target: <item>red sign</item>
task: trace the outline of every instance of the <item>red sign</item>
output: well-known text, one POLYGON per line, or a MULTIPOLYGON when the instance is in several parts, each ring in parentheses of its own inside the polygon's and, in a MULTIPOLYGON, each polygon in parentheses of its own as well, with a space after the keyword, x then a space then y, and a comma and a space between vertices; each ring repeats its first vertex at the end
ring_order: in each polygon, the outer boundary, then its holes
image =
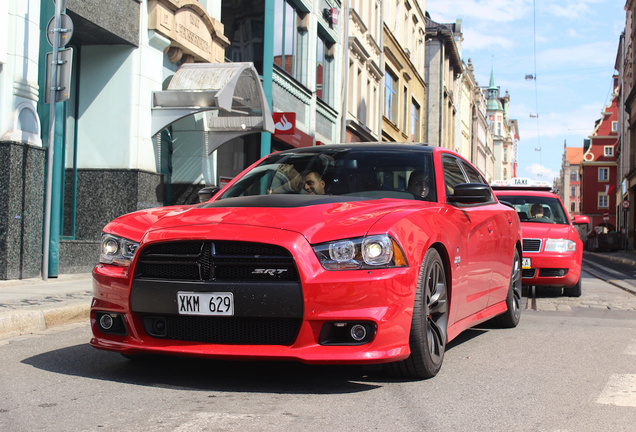
POLYGON ((296 112, 276 112, 272 114, 273 120, 275 124, 275 135, 286 134, 295 134, 296 112))

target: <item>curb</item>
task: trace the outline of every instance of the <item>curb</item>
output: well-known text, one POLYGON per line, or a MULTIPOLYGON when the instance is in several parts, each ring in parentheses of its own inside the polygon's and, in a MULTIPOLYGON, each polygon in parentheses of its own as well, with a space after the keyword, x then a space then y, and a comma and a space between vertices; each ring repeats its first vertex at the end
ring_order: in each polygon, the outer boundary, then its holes
POLYGON ((53 327, 89 319, 90 305, 90 300, 68 302, 62 306, 41 307, 33 309, 24 309, 0 313, 0 339, 4 339, 44 330, 53 327))

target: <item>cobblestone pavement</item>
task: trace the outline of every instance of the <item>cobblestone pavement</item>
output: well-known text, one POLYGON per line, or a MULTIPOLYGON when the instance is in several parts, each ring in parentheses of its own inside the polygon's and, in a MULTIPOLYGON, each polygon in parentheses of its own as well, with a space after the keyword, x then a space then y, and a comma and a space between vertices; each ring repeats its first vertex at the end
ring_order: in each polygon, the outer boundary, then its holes
POLYGON ((631 311, 636 311, 636 295, 616 286, 608 284, 598 284, 599 281, 592 271, 583 270, 583 292, 580 298, 563 296, 561 289, 541 288, 537 288, 533 299, 530 292, 528 293, 527 303, 526 308, 541 311, 571 311, 576 308, 595 308, 608 310, 631 311))

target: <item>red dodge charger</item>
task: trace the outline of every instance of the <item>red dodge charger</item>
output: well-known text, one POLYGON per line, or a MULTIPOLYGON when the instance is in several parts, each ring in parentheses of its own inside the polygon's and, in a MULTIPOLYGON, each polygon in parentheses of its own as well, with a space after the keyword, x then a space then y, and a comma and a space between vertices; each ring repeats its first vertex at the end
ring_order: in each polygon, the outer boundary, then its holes
POLYGON ((92 346, 121 353, 129 357, 146 354, 170 354, 225 359, 293 359, 308 363, 387 363, 388 369, 399 376, 418 379, 433 377, 440 369, 447 343, 464 330, 494 317, 502 327, 516 327, 520 317, 522 245, 520 223, 515 210, 498 202, 489 185, 469 162, 447 149, 413 145, 383 144, 343 144, 290 150, 269 155, 247 169, 205 203, 143 210, 118 217, 103 229, 100 262, 94 269, 94 297, 91 310, 92 346))

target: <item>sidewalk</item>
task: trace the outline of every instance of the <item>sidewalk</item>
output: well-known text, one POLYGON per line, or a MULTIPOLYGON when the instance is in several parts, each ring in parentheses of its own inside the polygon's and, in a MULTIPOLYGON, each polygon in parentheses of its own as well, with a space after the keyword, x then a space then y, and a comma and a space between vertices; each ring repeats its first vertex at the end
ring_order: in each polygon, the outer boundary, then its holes
POLYGON ((17 280, 0 281, 0 340, 28 333, 40 331, 50 327, 89 319, 90 304, 92 299, 92 279, 90 273, 78 274, 60 275, 56 278, 49 278, 46 282, 40 278, 17 280))
POLYGON ((602 252, 598 252, 584 251, 584 255, 601 256, 609 259, 615 262, 636 266, 636 251, 632 251, 618 250, 620 251, 602 252))

